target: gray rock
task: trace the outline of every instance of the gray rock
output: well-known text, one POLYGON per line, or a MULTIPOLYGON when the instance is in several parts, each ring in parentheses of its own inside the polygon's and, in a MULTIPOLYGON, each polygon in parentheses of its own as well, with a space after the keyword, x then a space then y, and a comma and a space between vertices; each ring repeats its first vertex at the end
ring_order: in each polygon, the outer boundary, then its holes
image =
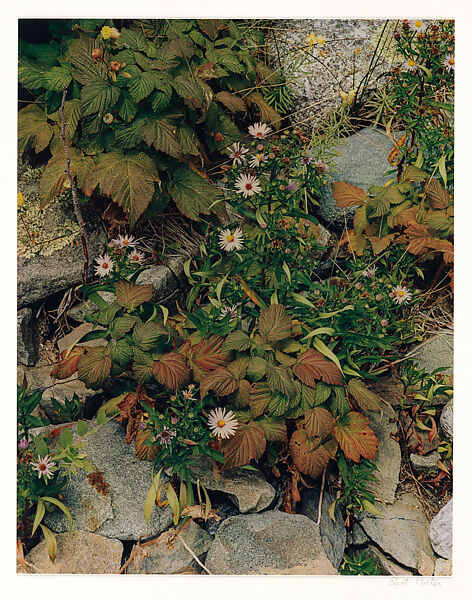
POLYGON ((453 498, 441 509, 431 522, 429 529, 429 538, 434 551, 440 556, 447 559, 452 559, 453 518, 453 498))
POLYGON ((268 483, 263 474, 259 472, 236 469, 223 470, 218 478, 215 478, 212 459, 201 455, 190 469, 193 482, 198 478, 205 487, 210 490, 223 492, 229 496, 231 500, 235 503, 241 513, 254 512, 258 512, 263 510, 269 506, 275 497, 275 489, 268 483))
MULTIPOLYGON (((80 323, 85 323, 85 315, 91 315, 99 311, 98 306, 90 300, 87 300, 76 304, 70 309, 66 313, 69 318, 74 321, 80 323)), ((99 291, 98 293, 109 305, 114 301, 116 297, 114 293, 105 291, 99 291)))
POLYGON ((205 526, 206 530, 210 535, 215 536, 218 530, 221 525, 227 518, 240 514, 239 510, 231 500, 226 499, 215 504, 212 504, 212 508, 216 510, 219 520, 215 519, 210 519, 206 522, 205 526))
POLYGON ((291 574, 306 575, 310 574, 327 575, 337 574, 324 551, 318 526, 306 516, 297 514, 289 514, 278 511, 269 511, 259 514, 248 514, 231 517, 222 524, 208 553, 205 564, 212 574, 291 574))
POLYGON ((332 193, 330 183, 334 181, 345 181, 366 191, 373 185, 382 185, 391 177, 384 174, 392 168, 387 159, 388 155, 392 148, 392 143, 383 131, 371 128, 365 128, 347 138, 341 139, 336 143, 334 149, 338 155, 334 157, 332 166, 327 177, 328 183, 323 189, 318 210, 321 217, 329 224, 342 229, 347 222, 351 221, 356 208, 341 209, 336 206, 332 193))
POLYGON ((428 535, 429 522, 420 503, 413 494, 405 493, 391 505, 387 506, 376 503, 383 516, 375 516, 364 512, 360 522, 361 527, 373 542, 386 554, 402 565, 413 569, 417 569, 417 563, 420 551, 433 558, 433 554, 428 535))
POLYGON ((439 452, 435 451, 430 454, 423 456, 413 453, 410 456, 411 465, 415 473, 425 473, 438 470, 437 462, 440 460, 439 452))
POLYGON ((185 259, 176 258, 168 261, 168 265, 154 265, 142 271, 137 278, 136 283, 141 285, 144 284, 152 284, 154 292, 152 302, 165 305, 171 302, 177 295, 186 280, 183 268, 185 259))
POLYGON ((399 475, 401 464, 401 451, 399 443, 392 439, 391 434, 397 433, 396 415, 392 408, 387 405, 383 405, 383 413, 368 411, 370 426, 376 434, 378 441, 378 451, 376 456, 373 461, 376 465, 378 470, 373 473, 376 478, 374 481, 368 482, 366 487, 379 498, 390 504, 394 502, 395 498, 395 492, 399 482, 399 475))
POLYGON ((440 420, 440 425, 442 429, 446 436, 453 437, 453 404, 452 399, 444 408, 441 413, 440 420))
MULTIPOLYGON (((105 537, 126 540, 136 540, 142 536, 157 535, 169 527, 172 521, 171 511, 169 507, 162 509, 155 506, 150 518, 149 527, 146 526, 143 510, 145 498, 152 481, 152 463, 139 460, 135 454, 134 445, 126 445, 124 429, 114 419, 99 427, 97 432, 85 438, 85 444, 82 450, 96 470, 93 476, 89 476, 82 470, 72 477, 71 484, 62 491, 63 502, 71 511, 73 522, 73 528, 97 533, 105 537)), ((53 531, 60 532, 68 531, 69 526, 68 521, 61 511, 56 510, 45 517, 45 522, 53 531)), ((93 419, 89 424, 89 431, 97 424, 93 419)), ((163 474, 161 484, 169 480, 163 474)), ((76 439, 75 425, 71 428, 76 439)))
MULTIPOLYGON (((353 86, 356 90, 368 70, 376 44, 376 35, 385 22, 380 20, 346 19, 295 19, 277 21, 273 29, 274 41, 271 45, 274 67, 282 67, 287 78, 292 82, 290 86, 295 95, 295 101, 289 112, 293 114, 293 122, 310 133, 325 122, 327 117, 341 105, 340 89, 347 93, 353 86), (307 47, 306 36, 311 33, 325 37, 326 43, 320 46, 314 44, 310 50, 310 57, 295 49, 307 47), (306 57, 300 65, 299 57, 306 57)), ((391 50, 393 43, 386 44, 368 86, 369 90, 382 84, 382 78, 378 78, 381 74, 389 69, 393 56, 391 50)), ((387 32, 388 39, 392 41, 393 29, 387 32)))
POLYGON ((439 558, 436 561, 434 573, 434 576, 452 576, 452 561, 439 558))
POLYGON ((424 369, 428 372, 433 372, 436 368, 448 367, 443 373, 452 374, 453 370, 453 334, 449 331, 445 330, 440 333, 431 337, 417 347, 411 354, 411 358, 417 362, 420 369, 424 369))
MULTIPOLYGON (((343 556, 346 545, 346 531, 341 512, 336 504, 334 513, 335 517, 334 521, 330 518, 329 509, 334 501, 334 499, 326 490, 323 494, 321 510, 320 533, 323 547, 327 556, 335 569, 339 569, 343 556)), ((318 517, 318 509, 320 497, 320 489, 314 489, 306 490, 303 494, 300 508, 300 512, 317 523, 318 517)))
POLYGON ((94 408, 98 406, 102 396, 102 390, 93 390, 87 387, 84 382, 80 381, 75 373, 71 378, 63 380, 53 380, 50 375, 53 365, 28 368, 21 366, 18 367, 17 378, 20 384, 26 374, 28 385, 32 391, 39 390, 43 390, 43 394, 40 402, 40 406, 51 423, 58 424, 63 422, 54 409, 51 400, 52 397, 62 404, 66 398, 71 399, 75 394, 84 407, 84 414, 92 412, 94 408))
MULTIPOLYGON (((114 574, 120 569, 123 550, 123 545, 118 539, 107 539, 99 535, 83 531, 73 531, 56 535, 57 547, 57 556, 53 564, 49 557, 44 539, 30 551, 25 557, 26 562, 30 573, 43 574, 114 574)), ((17 570, 18 573, 26 573, 20 565, 17 570)))
POLYGON ((400 566, 386 556, 377 548, 371 545, 365 549, 366 556, 374 558, 374 563, 379 570, 381 575, 390 576, 413 576, 413 572, 400 566))
MULTIPOLYGON (((83 253, 81 244, 79 239, 78 243, 70 244, 53 252, 51 255, 37 254, 29 258, 19 257, 18 262, 17 299, 19 308, 23 307, 46 298, 57 292, 65 290, 82 283, 83 263, 83 253)), ((105 250, 106 238, 97 215, 85 206, 83 206, 89 257, 89 264, 88 277, 94 277, 94 260, 105 250)), ((75 220, 71 206, 71 201, 56 201, 44 210, 49 213, 44 217, 52 237, 58 237, 58 230, 65 219, 75 220)))
POLYGON ((127 568, 126 572, 129 574, 175 574, 194 566, 196 562, 180 540, 181 538, 185 543, 199 559, 209 550, 213 539, 209 534, 194 522, 192 522, 182 530, 177 537, 167 542, 168 534, 172 534, 172 529, 168 531, 154 544, 142 548, 136 560, 131 563, 127 568))
POLYGON ((17 312, 17 361, 28 366, 34 365, 36 363, 38 356, 33 340, 33 316, 30 308, 25 308, 17 312))
POLYGON ((365 533, 360 526, 354 522, 352 530, 348 535, 347 541, 348 545, 351 545, 355 547, 365 546, 369 540, 368 536, 365 533))

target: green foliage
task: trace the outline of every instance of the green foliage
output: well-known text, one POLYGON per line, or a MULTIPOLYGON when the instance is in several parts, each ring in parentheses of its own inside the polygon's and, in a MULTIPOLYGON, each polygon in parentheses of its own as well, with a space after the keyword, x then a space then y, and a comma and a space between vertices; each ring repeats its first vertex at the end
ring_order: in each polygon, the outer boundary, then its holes
POLYGON ((60 402, 53 398, 51 398, 51 403, 54 410, 57 416, 61 418, 62 422, 67 423, 76 421, 82 417, 84 408, 76 394, 75 393, 71 399, 65 398, 63 402, 60 402))
POLYGON ((197 171, 196 165, 203 164, 209 152, 223 153, 230 144, 240 139, 240 133, 233 121, 234 112, 251 114, 265 121, 280 122, 280 115, 254 90, 265 89, 260 66, 271 72, 259 59, 254 49, 264 41, 260 34, 242 21, 190 20, 126 20, 120 32, 113 27, 113 22, 101 29, 102 20, 63 21, 60 27, 51 26, 52 40, 47 44, 20 44, 19 83, 36 97, 36 103, 28 105, 19 112, 19 152, 33 149, 37 154, 49 147, 52 154, 41 189, 44 205, 62 192, 65 165, 60 134, 59 108, 63 90, 67 90, 65 109, 67 141, 76 157, 86 156, 79 169, 73 160, 72 171, 83 194, 88 197, 95 191, 109 197, 123 208, 133 228, 153 201, 161 207, 169 192, 181 213, 194 220, 209 214, 217 201, 222 199, 221 191, 197 171), (192 200, 189 190, 196 191, 198 202, 192 200))
POLYGON ((374 558, 366 556, 365 552, 361 551, 357 552, 353 552, 351 555, 347 554, 344 555, 344 561, 340 570, 341 575, 380 575, 380 571, 374 563, 374 558))
POLYGON ((343 480, 344 485, 342 495, 337 502, 342 506, 348 515, 357 515, 363 511, 367 511, 375 514, 379 513, 374 504, 375 497, 373 493, 369 491, 369 482, 376 479, 374 472, 378 469, 371 460, 362 459, 356 463, 346 459, 342 454, 338 459, 338 468, 343 480))

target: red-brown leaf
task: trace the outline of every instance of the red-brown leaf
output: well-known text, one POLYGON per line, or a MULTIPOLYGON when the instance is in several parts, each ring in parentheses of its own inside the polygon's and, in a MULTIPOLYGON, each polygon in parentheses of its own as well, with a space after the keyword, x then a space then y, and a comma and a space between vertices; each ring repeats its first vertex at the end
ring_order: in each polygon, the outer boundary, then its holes
POLYGON ((350 412, 345 419, 338 421, 334 429, 334 434, 340 446, 346 457, 358 463, 361 456, 371 460, 375 458, 378 448, 378 441, 373 430, 368 425, 370 419, 358 412, 350 412))
POLYGON ((252 417, 256 418, 262 414, 269 403, 271 399, 272 394, 266 382, 254 382, 250 394, 250 409, 252 417))
POLYGON ((225 458, 225 468, 231 468, 248 464, 251 459, 257 460, 261 457, 265 450, 266 442, 264 431, 260 425, 255 422, 251 421, 246 424, 240 424, 235 434, 230 438, 224 442, 222 447, 225 458))
POLYGON ((209 390, 213 390, 217 396, 227 396, 239 388, 239 380, 234 377, 225 367, 218 367, 218 368, 209 373, 200 383, 200 395, 202 399, 205 397, 209 390))
POLYGON ((258 330, 262 338, 269 343, 280 341, 290 336, 291 332, 291 319, 284 306, 280 304, 273 304, 261 311, 258 326, 258 330))
POLYGON ((191 341, 187 340, 178 351, 188 358, 188 362, 194 374, 196 380, 199 382, 209 373, 218 367, 227 365, 231 357, 231 353, 221 350, 225 339, 213 334, 210 338, 203 339, 192 347, 191 341))
POLYGON ((93 348, 88 348, 86 354, 80 357, 77 367, 78 373, 78 377, 88 385, 104 382, 109 377, 111 370, 112 360, 107 347, 91 347, 93 348))
POLYGON ((325 439, 333 430, 335 423, 333 416, 328 410, 320 407, 316 407, 305 412, 304 423, 304 427, 307 433, 310 438, 317 438, 321 440, 325 439))
POLYGON ((158 382, 172 390, 176 391, 188 382, 190 378, 190 370, 188 366, 187 361, 184 356, 175 352, 170 352, 161 356, 153 363, 152 370, 154 376, 158 382))
POLYGON ((297 364, 292 367, 293 372, 302 382, 311 387, 316 388, 316 380, 321 380, 328 384, 339 385, 343 384, 342 374, 336 365, 332 362, 326 359, 322 353, 310 348, 298 356, 297 360, 297 364))
POLYGON ((313 440, 308 437, 307 432, 303 429, 298 429, 292 435, 289 446, 291 455, 294 462, 297 467, 301 472, 309 475, 314 478, 319 477, 329 462, 331 457, 330 452, 326 449, 324 445, 318 445, 313 440))
POLYGON ((77 370, 78 362, 87 349, 85 347, 75 346, 70 352, 66 359, 65 357, 67 350, 63 351, 59 356, 60 361, 50 373, 51 377, 58 379, 66 379, 72 376, 77 370))
POLYGON ((363 205, 367 198, 367 194, 364 190, 346 182, 341 181, 331 182, 332 193, 337 206, 343 208, 363 205))
POLYGON ((426 198, 429 204, 432 208, 439 209, 444 209, 448 207, 451 201, 449 194, 437 179, 433 178, 428 180, 425 186, 425 192, 426 198))
POLYGON ((133 310, 138 306, 152 299, 153 292, 153 288, 151 284, 141 285, 137 285, 124 280, 120 280, 115 284, 116 300, 119 305, 129 310, 133 310))

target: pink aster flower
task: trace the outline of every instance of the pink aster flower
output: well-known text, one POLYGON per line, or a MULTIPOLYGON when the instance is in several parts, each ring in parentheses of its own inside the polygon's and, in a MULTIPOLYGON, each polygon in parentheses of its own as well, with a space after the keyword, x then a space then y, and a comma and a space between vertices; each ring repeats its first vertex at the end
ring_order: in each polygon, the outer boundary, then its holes
POLYGON ((295 181, 291 180, 290 179, 288 183, 285 187, 286 190, 292 192, 294 192, 298 190, 299 186, 295 181))
POLYGON ((315 162, 315 166, 318 172, 321 173, 325 173, 329 171, 329 168, 327 164, 320 160, 319 160, 315 162))
POLYGON ((38 458, 36 462, 32 462, 32 469, 38 472, 38 478, 42 478, 40 477, 43 476, 47 479, 52 478, 53 474, 53 470, 55 467, 55 463, 49 461, 49 455, 47 455, 42 458, 38 455, 38 458))
POLYGON ((156 440, 159 441, 160 444, 164 446, 168 446, 172 444, 172 440, 176 435, 176 431, 172 430, 170 430, 166 427, 164 427, 162 431, 156 436, 156 440))
POLYGON ((380 323, 382 327, 387 327, 388 323, 388 320, 386 319, 382 319, 380 323))
POLYGON ((243 146, 242 145, 241 147, 239 143, 234 143, 233 146, 233 151, 229 156, 233 161, 233 166, 238 166, 242 164, 242 163, 246 161, 246 157, 244 156, 248 151, 248 149, 243 146))
POLYGON ((259 122, 252 125, 248 127, 249 134, 257 139, 264 139, 273 130, 264 123, 259 122))
POLYGON ((144 254, 136 250, 134 250, 130 253, 129 257, 130 261, 134 263, 141 263, 144 258, 145 258, 144 254))

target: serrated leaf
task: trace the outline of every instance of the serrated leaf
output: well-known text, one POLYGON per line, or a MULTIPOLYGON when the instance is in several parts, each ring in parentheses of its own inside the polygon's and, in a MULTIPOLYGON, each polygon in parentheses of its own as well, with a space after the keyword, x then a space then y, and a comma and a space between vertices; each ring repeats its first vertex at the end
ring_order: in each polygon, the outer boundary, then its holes
POLYGON ((134 29, 122 28, 119 33, 121 34, 116 43, 117 47, 122 48, 129 48, 133 50, 138 51, 145 52, 147 48, 147 41, 145 37, 142 32, 138 29, 134 29))
POLYGON ((179 160, 182 156, 182 148, 178 140, 177 129, 175 125, 169 120, 165 118, 153 117, 145 120, 141 128, 141 134, 143 139, 148 146, 152 146, 157 150, 161 151, 179 160))
POLYGON ((86 348, 82 347, 76 346, 67 354, 66 350, 59 355, 59 362, 53 369, 50 374, 51 377, 55 379, 66 379, 72 376, 77 370, 78 362, 85 352, 86 348))
POLYGON ((369 225, 369 221, 366 215, 366 208, 365 204, 357 209, 354 215, 353 223, 354 225, 354 233, 357 235, 363 232, 369 225))
POLYGON ((168 335, 168 331, 163 327, 157 323, 153 322, 147 323, 143 323, 139 322, 135 327, 133 331, 132 338, 133 342, 137 348, 144 352, 147 352, 153 349, 160 337, 168 335))
POLYGON ((158 360, 154 361, 152 371, 157 381, 175 392, 187 383, 190 378, 190 370, 188 366, 187 361, 183 355, 176 352, 168 352, 168 353, 161 355, 158 360))
POLYGON ((449 194, 437 179, 433 178, 429 179, 425 185, 425 191, 426 199, 432 208, 441 210, 447 208, 451 201, 450 195, 449 194))
POLYGON ((340 386, 332 386, 333 393, 332 398, 330 402, 330 410, 332 414, 336 417, 343 417, 348 413, 349 409, 349 405, 344 388, 340 386))
POLYGON ((122 307, 128 310, 133 310, 142 304, 151 300, 153 293, 153 288, 151 284, 141 285, 134 284, 124 280, 120 280, 115 283, 116 302, 122 307))
POLYGON ((221 19, 197 19, 197 23, 201 31, 207 35, 212 41, 216 40, 220 31, 221 31, 223 27, 223 23, 221 19))
POLYGON ((413 254, 418 255, 424 254, 427 250, 431 241, 433 238, 425 225, 414 221, 411 221, 404 232, 408 237, 408 251, 413 254))
POLYGON ((278 391, 290 398, 295 394, 296 389, 293 381, 287 368, 269 363, 267 363, 266 368, 267 383, 272 392, 278 391))
POLYGON ((250 393, 250 411, 253 418, 256 418, 262 414, 266 408, 272 398, 272 394, 266 382, 257 382, 252 385, 250 393))
POLYGON ((126 340, 121 339, 116 342, 110 349, 110 354, 113 361, 118 363, 124 367, 129 363, 133 356, 133 349, 126 340))
POLYGON ((130 221, 132 228, 151 202, 155 189, 155 184, 160 182, 159 172, 153 159, 143 153, 121 155, 115 151, 100 155, 97 165, 97 171, 101 190, 103 194, 110 197, 124 209, 130 221))
POLYGON ((248 464, 252 459, 257 460, 261 457, 265 450, 266 445, 266 441, 263 428, 255 422, 251 421, 246 424, 240 424, 232 437, 223 442, 223 451, 225 458, 225 468, 232 468, 248 464))
POLYGON ((168 106, 172 96, 172 86, 163 83, 161 87, 153 92, 149 98, 153 112, 156 113, 160 113, 168 106))
POLYGON ((227 351, 234 350, 243 351, 249 348, 251 344, 251 341, 248 335, 242 331, 238 330, 229 333, 224 343, 222 348, 227 351))
POLYGON ((380 217, 386 214, 390 211, 390 203, 388 199, 381 194, 376 197, 367 199, 366 205, 371 209, 371 211, 368 216, 372 218, 376 217, 380 217))
POLYGON ((138 70, 133 73, 127 84, 129 92, 133 100, 137 103, 149 96, 154 89, 154 76, 149 72, 144 71, 144 72, 138 70))
POLYGON ((180 212, 192 220, 199 221, 199 215, 204 214, 208 215, 212 211, 211 207, 224 199, 223 191, 208 180, 201 177, 186 165, 176 169, 173 174, 173 179, 169 186, 169 191, 180 212))
POLYGON ((62 92, 64 87, 68 87, 72 79, 70 68, 65 65, 59 67, 56 66, 44 72, 43 76, 44 82, 44 87, 49 90, 54 91, 58 91, 62 92))
POLYGON ((179 352, 187 357, 189 365, 193 372, 196 381, 200 383, 206 375, 218 367, 227 365, 230 359, 230 354, 222 349, 224 339, 216 335, 204 339, 192 346, 189 339, 180 347, 179 352))
POLYGON ((232 94, 226 91, 221 91, 216 94, 215 98, 233 113, 240 112, 245 112, 247 108, 244 100, 240 97, 234 94, 232 94))
POLYGON ((138 107, 128 91, 125 89, 121 89, 121 94, 116 106, 116 109, 119 115, 124 121, 129 122, 135 117, 138 110, 138 107))
POLYGON ((349 381, 347 388, 348 391, 356 401, 359 406, 363 411, 368 410, 372 410, 377 411, 381 410, 382 406, 381 400, 379 396, 367 388, 365 384, 360 379, 354 378, 349 381))
POLYGON ((371 244, 372 249, 374 256, 378 255, 386 249, 394 239, 394 234, 390 234, 381 238, 374 236, 368 238, 371 244))
MULTIPOLYGON (((249 104, 254 105, 257 107, 259 114, 259 118, 261 122, 269 124, 277 130, 281 127, 281 117, 279 113, 271 106, 265 101, 262 95, 258 92, 252 92, 246 96, 246 100, 249 104)), ((241 66, 244 71, 244 66, 243 68, 241 64, 241 66)))
POLYGON ((342 373, 342 369, 339 360, 335 354, 328 348, 320 338, 316 337, 313 340, 313 346, 322 354, 328 358, 335 363, 341 373, 342 373))
POLYGON ((109 55, 107 51, 103 49, 103 62, 94 62, 92 55, 93 49, 100 47, 100 44, 92 38, 81 37, 83 38, 73 40, 68 48, 66 55, 71 64, 71 72, 74 78, 82 85, 86 85, 92 81, 99 79, 107 80, 107 68, 105 65, 110 63, 109 55))
POLYGON ((28 148, 33 147, 36 153, 38 153, 45 149, 49 144, 53 135, 53 128, 47 121, 47 117, 45 111, 36 104, 30 104, 18 112, 18 152, 25 152, 28 148))
MULTIPOLYGON (((174 37, 166 41, 162 44, 161 49, 162 57, 165 58, 170 59, 175 57, 190 58, 194 55, 195 51, 195 47, 191 40, 185 37, 179 37, 174 37)), ((167 31, 168 35, 170 35, 170 30, 167 31)))
POLYGON ((105 113, 110 111, 116 103, 120 95, 120 88, 114 85, 107 80, 97 79, 83 86, 81 93, 82 116, 89 116, 95 113, 99 113, 100 117, 103 117, 105 113))
POLYGON ((332 414, 326 409, 319 407, 315 407, 305 413, 304 423, 304 427, 307 433, 310 438, 317 438, 321 440, 325 439, 333 431, 335 424, 332 414))
POLYGON ((191 77, 182 75, 179 75, 169 82, 179 96, 189 103, 192 108, 199 108, 202 106, 204 99, 204 93, 201 85, 196 80, 191 77))
POLYGON ((303 429, 298 429, 293 434, 290 440, 290 453, 295 464, 301 472, 309 475, 314 478, 319 477, 328 464, 331 457, 330 452, 326 449, 324 445, 319 445, 308 437, 307 432, 303 429))
POLYGON ((78 377, 88 385, 104 382, 110 374, 112 361, 107 347, 95 347, 88 349, 87 353, 80 357, 77 367, 78 367, 78 377))
POLYGON ((305 384, 316 389, 316 381, 320 379, 326 383, 336 385, 342 384, 342 374, 338 367, 333 362, 326 359, 321 353, 316 350, 310 348, 298 356, 297 360, 297 364, 292 367, 293 373, 305 384))
POLYGON ((422 171, 417 167, 413 165, 407 165, 404 169, 402 173, 401 180, 405 182, 421 182, 425 180, 428 176, 427 172, 422 171))
POLYGON ((331 182, 332 193, 337 206, 341 208, 345 208, 355 206, 362 206, 367 199, 367 194, 364 190, 346 182, 341 181, 331 182))
MULTIPOLYGON (((234 394, 234 400, 238 408, 244 408, 249 406, 252 389, 252 384, 245 379, 240 379, 238 388, 234 394)), ((228 365, 228 369, 231 373, 230 365, 228 365)))
POLYGON ((288 396, 277 390, 275 392, 271 392, 271 396, 268 404, 265 410, 268 414, 274 417, 281 417, 289 413, 292 406, 292 399, 288 396))
POLYGON ((375 457, 378 449, 378 442, 374 432, 368 425, 369 419, 363 415, 357 412, 349 412, 346 417, 338 421, 334 429, 334 435, 346 457, 358 463, 361 456, 372 461, 375 457))
POLYGON ((284 306, 280 304, 273 304, 261 311, 258 324, 258 331, 265 342, 273 343, 284 339, 290 337, 291 333, 291 319, 284 306))
POLYGON ((315 406, 317 406, 324 403, 329 397, 331 395, 332 387, 328 385, 322 381, 317 383, 315 393, 315 406))
POLYGON ((138 322, 136 318, 130 315, 125 315, 115 319, 112 323, 109 329, 109 334, 112 338, 117 339, 121 338, 132 329, 137 322, 138 322))
POLYGON ((140 349, 134 349, 134 361, 132 367, 136 380, 140 385, 152 379, 153 377, 153 365, 154 361, 150 355, 139 350, 140 349))
POLYGON ((266 440, 276 442, 276 441, 287 442, 287 431, 286 426, 284 420, 280 421, 272 418, 266 417, 266 418, 258 420, 257 423, 263 429, 266 440))
POLYGON ((256 356, 252 356, 250 359, 247 370, 247 377, 252 381, 256 381, 260 380, 264 376, 266 372, 267 362, 264 358, 256 356))
POLYGON ((227 396, 239 388, 239 382, 229 370, 224 367, 219 367, 208 374, 200 383, 200 395, 202 399, 205 397, 209 390, 213 390, 217 396, 227 396))

